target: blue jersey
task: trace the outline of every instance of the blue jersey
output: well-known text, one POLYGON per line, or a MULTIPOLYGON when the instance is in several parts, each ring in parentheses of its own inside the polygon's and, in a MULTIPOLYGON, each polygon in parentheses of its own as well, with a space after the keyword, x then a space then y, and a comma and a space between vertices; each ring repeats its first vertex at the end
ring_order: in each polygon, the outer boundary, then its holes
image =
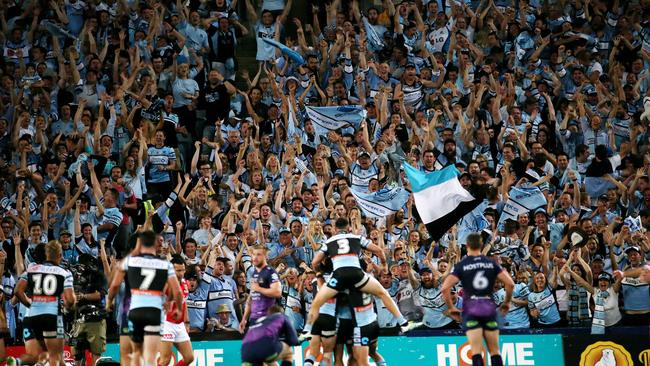
POLYGON ((61 309, 60 307, 62 295, 65 289, 73 289, 73 278, 70 272, 50 262, 31 266, 21 277, 20 281, 26 281, 29 294, 32 300, 32 303, 27 316, 48 315, 61 315, 61 309))
POLYGON ((204 330, 206 317, 207 317, 207 306, 209 289, 210 285, 206 282, 200 280, 196 289, 188 294, 188 297, 186 301, 187 305, 190 327, 202 330, 204 330))
POLYGON ((443 313, 449 309, 445 302, 441 292, 442 282, 436 287, 429 287, 429 288, 422 286, 418 287, 415 291, 415 298, 416 304, 419 304, 423 310, 423 316, 422 320, 423 324, 430 328, 440 328, 446 326, 454 320, 443 313))
POLYGON ((358 327, 362 327, 377 322, 378 318, 376 313, 374 309, 374 305, 372 299, 372 295, 360 292, 361 291, 353 291, 350 296, 350 300, 354 314, 355 325, 358 327))
POLYGON ((176 155, 173 148, 166 146, 159 148, 152 146, 149 147, 147 152, 148 158, 148 172, 149 174, 148 183, 161 183, 170 181, 171 179, 168 171, 161 170, 162 167, 170 164, 171 162, 176 160, 176 155))
POLYGON ((630 311, 646 311, 650 310, 650 285, 639 278, 624 277, 622 283, 622 291, 624 302, 624 309, 630 311))
MULTIPOLYGON (((378 320, 380 328, 391 328, 397 326, 397 318, 395 318, 385 306, 382 301, 378 296, 374 298, 377 310, 378 320)), ((393 300, 397 303, 397 295, 399 292, 399 281, 395 279, 392 282, 390 287, 386 289, 393 300)))
MULTIPOLYGON (((527 308, 525 305, 517 305, 512 302, 510 308, 503 321, 503 328, 508 329, 524 329, 530 327, 530 323, 527 308)), ((526 284, 522 283, 517 283, 514 287, 512 295, 512 299, 527 300, 530 290, 526 284)), ((503 288, 494 293, 494 300, 497 305, 501 305, 505 299, 505 290, 503 288)), ((501 316, 500 313, 497 315, 501 316)))
POLYGON ((215 277, 211 275, 212 269, 209 267, 203 277, 203 281, 209 285, 208 292, 207 308, 209 317, 217 317, 217 310, 220 305, 227 305, 230 310, 231 327, 238 328, 239 324, 235 311, 234 306, 235 289, 232 288, 230 281, 224 278, 215 277))
POLYGON ((176 276, 172 264, 165 260, 149 254, 145 254, 137 256, 129 256, 121 263, 121 268, 126 274, 131 293, 131 299, 130 310, 141 308, 154 308, 162 310, 164 297, 163 291, 169 278, 176 276))
POLYGON ((283 285, 282 287, 284 311, 285 315, 291 320, 293 325, 295 329, 302 329, 304 325, 304 305, 302 301, 301 294, 294 287, 283 285))
POLYGON ((540 324, 549 325, 561 321, 556 299, 550 288, 547 285, 542 292, 530 292, 528 296, 528 307, 532 309, 536 308, 539 312, 538 320, 540 324))
POLYGON ((456 276, 461 282, 463 289, 463 295, 465 300, 472 298, 491 298, 494 285, 498 275, 504 270, 498 264, 485 256, 482 255, 478 256, 467 256, 455 265, 452 275, 456 276))

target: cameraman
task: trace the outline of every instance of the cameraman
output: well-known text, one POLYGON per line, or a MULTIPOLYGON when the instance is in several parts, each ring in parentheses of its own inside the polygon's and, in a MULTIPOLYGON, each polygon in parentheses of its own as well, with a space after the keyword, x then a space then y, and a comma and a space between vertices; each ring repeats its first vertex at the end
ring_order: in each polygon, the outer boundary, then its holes
POLYGON ((106 312, 103 304, 106 293, 106 277, 99 269, 97 259, 88 254, 81 254, 78 259, 78 264, 72 267, 74 278, 74 289, 78 300, 75 315, 75 321, 72 332, 75 358, 77 366, 81 366, 87 350, 91 352, 93 366, 106 348, 106 312))

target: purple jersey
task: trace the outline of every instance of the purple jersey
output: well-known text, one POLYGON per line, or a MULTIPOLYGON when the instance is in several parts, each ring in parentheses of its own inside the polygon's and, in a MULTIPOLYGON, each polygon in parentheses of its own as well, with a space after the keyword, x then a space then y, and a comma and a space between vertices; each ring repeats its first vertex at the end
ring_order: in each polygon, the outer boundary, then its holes
POLYGON ((452 274, 460 280, 463 290, 463 296, 465 300, 474 298, 492 298, 494 284, 498 276, 502 269, 498 264, 482 255, 480 256, 467 256, 455 265, 452 274))
POLYGON ((285 342, 290 346, 299 345, 296 332, 289 319, 284 314, 276 313, 258 319, 253 323, 252 323, 244 337, 242 344, 245 345, 262 341, 266 343, 273 343, 281 340, 285 342))
MULTIPOLYGON (((253 323, 255 320, 267 315, 269 308, 275 304, 277 300, 274 298, 265 296, 260 293, 255 291, 251 291, 251 306, 250 323, 253 323)), ((258 271, 255 267, 250 280, 256 282, 263 288, 270 288, 273 283, 279 282, 279 277, 275 270, 269 266, 267 266, 258 271)))

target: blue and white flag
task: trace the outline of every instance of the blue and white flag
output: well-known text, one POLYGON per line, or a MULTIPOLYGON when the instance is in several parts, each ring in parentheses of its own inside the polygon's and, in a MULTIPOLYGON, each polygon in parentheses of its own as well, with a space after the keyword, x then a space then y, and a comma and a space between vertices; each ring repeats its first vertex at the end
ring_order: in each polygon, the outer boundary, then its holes
POLYGON ((503 227, 503 223, 508 219, 517 220, 518 216, 523 213, 527 213, 542 206, 547 205, 547 199, 539 188, 534 186, 530 186, 528 187, 513 187, 509 192, 509 197, 502 211, 497 227, 501 230, 503 227))
POLYGON ((384 188, 376 192, 366 193, 360 191, 354 188, 350 188, 350 191, 356 200, 357 204, 368 217, 379 218, 386 217, 393 214, 404 207, 410 196, 410 192, 401 187, 396 187, 392 188, 384 188))
POLYGON ((357 130, 359 129, 361 122, 366 118, 366 111, 364 107, 359 105, 351 105, 347 106, 309 107, 306 107, 306 111, 309 118, 311 120, 317 134, 321 135, 325 135, 330 131, 337 130, 337 129, 350 126, 357 130))
POLYGON ((302 131, 301 131, 297 128, 297 124, 295 118, 295 112, 293 109, 293 105, 290 100, 289 102, 288 100, 288 105, 287 128, 287 136, 289 141, 293 141, 294 137, 294 135, 302 135, 302 131))
POLYGON ((584 181, 586 193, 594 200, 598 198, 601 194, 606 194, 608 189, 616 187, 612 182, 603 177, 586 176, 584 181))
POLYGON ((263 41, 279 49, 282 53, 286 55, 294 62, 299 65, 305 64, 305 61, 301 54, 297 52, 283 44, 273 39, 262 38, 262 42, 263 41))
POLYGON ((373 50, 382 50, 385 46, 382 38, 369 22, 365 15, 362 19, 364 26, 367 40, 369 44, 373 50))
POLYGON ((474 197, 470 192, 463 188, 458 179, 460 173, 455 166, 451 165, 439 171, 425 173, 403 162, 404 169, 412 188, 415 204, 420 217, 425 224, 433 240, 439 240, 448 230, 479 205, 483 201, 474 197))

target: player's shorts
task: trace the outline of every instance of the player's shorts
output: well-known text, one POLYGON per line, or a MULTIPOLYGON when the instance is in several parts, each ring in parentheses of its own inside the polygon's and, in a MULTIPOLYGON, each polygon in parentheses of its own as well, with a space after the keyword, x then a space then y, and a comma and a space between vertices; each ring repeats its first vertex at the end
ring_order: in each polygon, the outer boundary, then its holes
POLYGON ((327 284, 328 287, 340 292, 349 289, 360 289, 366 285, 370 280, 370 276, 360 268, 350 267, 342 267, 335 270, 327 284))
POLYGON ((325 314, 319 314, 317 318, 312 327, 311 334, 319 336, 323 338, 329 338, 337 335, 336 317, 331 315, 325 314))
POLYGON ((377 341, 379 336, 379 327, 377 321, 375 321, 369 324, 359 327, 354 327, 353 336, 353 345, 356 347, 365 347, 377 341))
POLYGON ((25 330, 31 333, 29 337, 25 337, 25 340, 34 339, 42 340, 45 339, 64 339, 65 336, 64 331, 63 319, 61 315, 45 314, 40 315, 30 316, 24 319, 25 330))
POLYGON ((83 339, 87 341, 92 354, 97 355, 102 355, 106 350, 106 320, 103 320, 95 322, 76 322, 73 327, 73 337, 76 339, 83 339))
POLYGON ((242 360, 242 364, 254 366, 261 365, 264 363, 270 363, 276 360, 282 351, 283 347, 282 343, 278 340, 274 340, 266 338, 263 338, 251 343, 246 343, 242 344, 241 352, 242 360))
POLYGON ((164 342, 182 343, 183 342, 190 341, 190 338, 188 334, 184 323, 173 323, 166 320, 163 324, 162 330, 161 341, 164 342))
POLYGON ((496 310, 496 306, 491 298, 479 298, 477 299, 469 299, 465 301, 463 305, 462 320, 463 328, 467 330, 477 329, 481 328, 490 331, 497 330, 499 329, 496 310))
POLYGON ((133 342, 138 343, 143 343, 145 335, 160 335, 161 327, 161 317, 162 313, 160 309, 151 307, 144 307, 130 310, 128 315, 130 336, 133 342))
POLYGON ((336 344, 353 344, 354 327, 354 323, 352 319, 344 319, 338 318, 337 334, 336 344))

